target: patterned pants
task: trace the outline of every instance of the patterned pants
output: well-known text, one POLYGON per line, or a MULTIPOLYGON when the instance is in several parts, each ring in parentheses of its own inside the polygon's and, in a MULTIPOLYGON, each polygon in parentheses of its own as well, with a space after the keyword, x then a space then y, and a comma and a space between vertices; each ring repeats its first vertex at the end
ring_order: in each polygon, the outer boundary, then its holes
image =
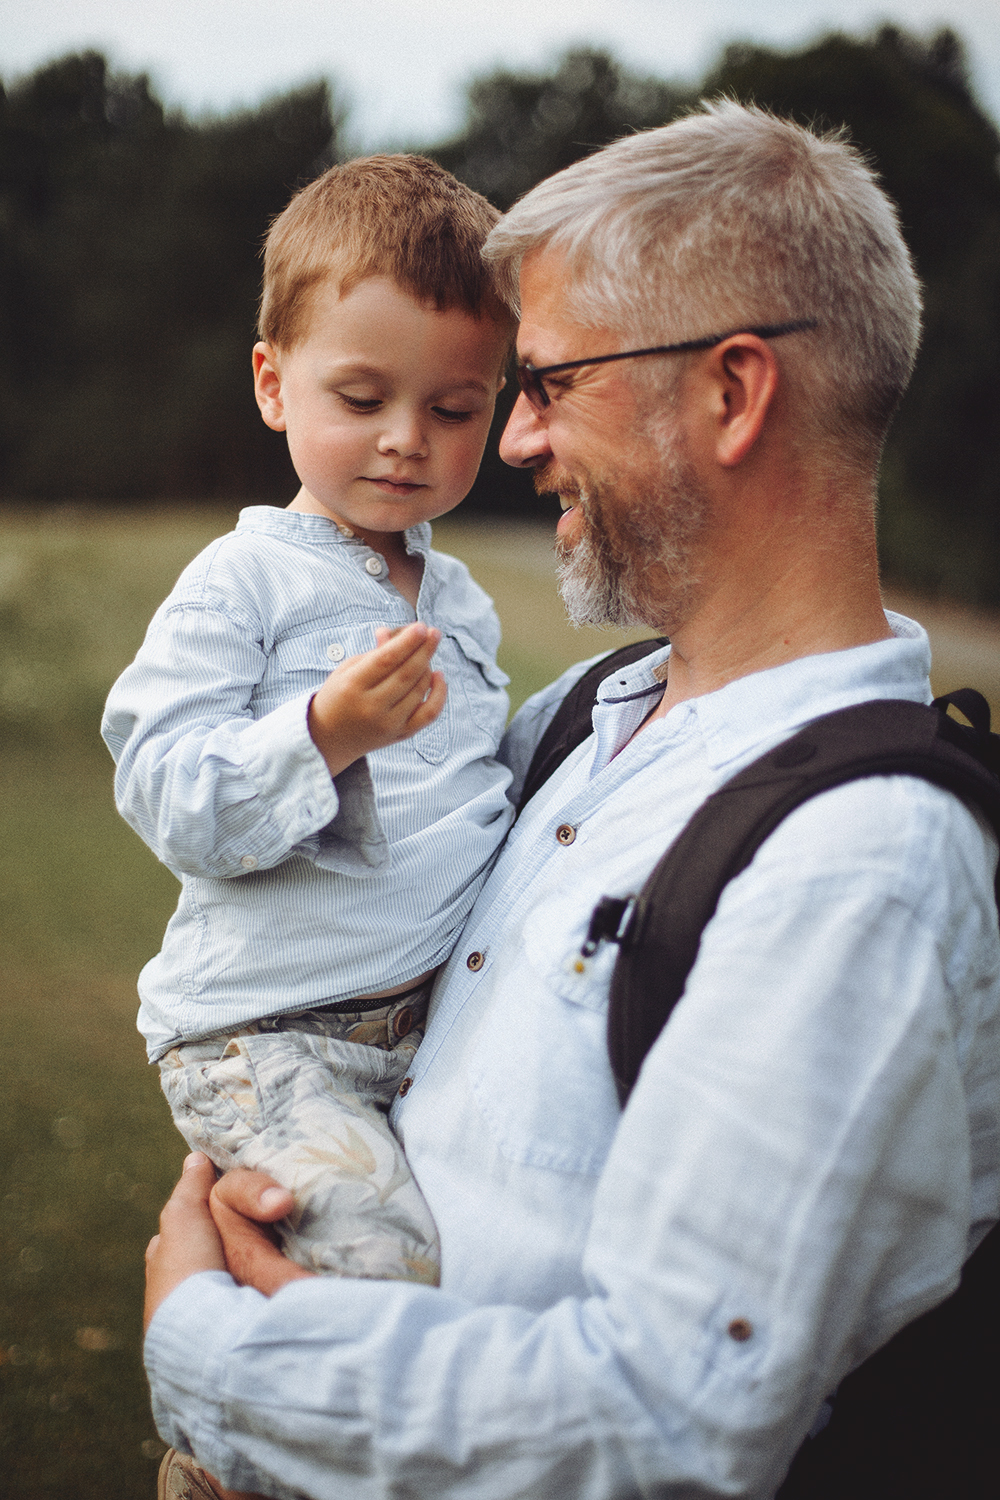
POLYGON ((179 1045, 160 1060, 161 1082, 177 1126, 191 1148, 204 1152, 223 1170, 239 1166, 265 1171, 296 1196, 295 1212, 276 1226, 286 1253, 302 1267, 320 1273, 438 1283, 441 1256, 436 1228, 386 1115, 422 1038, 431 982, 372 1009, 346 1011, 334 1006, 250 1023, 237 1032, 179 1045))

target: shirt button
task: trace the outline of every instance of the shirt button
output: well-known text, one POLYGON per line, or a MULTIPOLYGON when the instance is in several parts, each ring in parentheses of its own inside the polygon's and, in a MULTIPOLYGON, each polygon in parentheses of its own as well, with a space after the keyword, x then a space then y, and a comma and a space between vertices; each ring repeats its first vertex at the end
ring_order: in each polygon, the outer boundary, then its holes
POLYGON ((484 966, 485 958, 483 952, 475 951, 468 955, 466 962, 469 970, 475 972, 479 971, 484 966))
POLYGON ((258 866, 259 861, 254 855, 248 854, 240 857, 240 864, 242 868, 248 871, 255 870, 258 866))
POLYGON ((395 1039, 400 1040, 410 1033, 413 1028, 413 1013, 409 1007, 405 1007, 394 1016, 392 1025, 395 1039))
POLYGON ((413 1084, 413 1079, 407 1076, 401 1083, 398 1090, 398 1094, 401 1098, 406 1096, 413 1084))
POLYGON ((328 657, 331 661, 338 662, 344 659, 346 655, 346 651, 343 645, 335 642, 327 646, 326 653, 328 657))
POLYGON ((734 1341, 744 1342, 750 1339, 753 1333, 753 1328, 751 1322, 744 1318, 737 1318, 730 1322, 727 1329, 729 1335, 734 1341))
POLYGON ((371 576, 375 577, 380 576, 383 571, 383 561, 377 557, 371 556, 364 563, 365 569, 371 576))
POLYGON ((558 827, 556 831, 556 837, 558 842, 562 845, 566 846, 570 845, 574 842, 577 835, 576 829, 572 825, 564 824, 558 827))

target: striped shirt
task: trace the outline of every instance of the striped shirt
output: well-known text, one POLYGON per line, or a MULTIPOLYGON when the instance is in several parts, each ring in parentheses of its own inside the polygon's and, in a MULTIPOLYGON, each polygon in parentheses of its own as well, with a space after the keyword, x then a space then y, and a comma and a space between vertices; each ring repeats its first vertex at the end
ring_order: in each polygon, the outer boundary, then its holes
POLYGON ((446 676, 449 698, 438 720, 407 741, 374 751, 332 779, 306 727, 309 700, 340 661, 375 646, 375 627, 405 625, 417 616, 389 580, 384 558, 324 517, 261 506, 243 510, 235 531, 217 540, 189 565, 151 623, 144 644, 109 696, 102 732, 117 763, 116 802, 123 816, 181 881, 181 897, 159 953, 140 974, 140 1025, 153 1061, 178 1042, 259 1018, 393 987, 445 961, 510 824, 509 773, 494 758, 507 713, 506 677, 494 664, 500 626, 490 600, 459 561, 432 551, 426 523, 406 532, 408 550, 425 558, 416 614, 443 634, 432 665, 446 676))
MULTIPOLYGON (((291 1282, 270 1299, 215 1270, 189 1277, 158 1309, 145 1347, 158 1430, 231 1488, 319 1500, 496 1500, 681 1500, 772 1496, 825 1398, 854 1364, 954 1288, 963 1259, 997 1217, 1000 1194, 1000 942, 993 888, 998 843, 981 819, 949 792, 906 776, 873 777, 830 790, 792 813, 722 895, 680 1002, 649 1054, 624 1113, 620 1111, 606 1048, 613 943, 580 962, 590 915, 599 897, 636 891, 699 805, 733 774, 817 716, 877 697, 927 702, 929 645, 918 625, 890 616, 895 639, 789 661, 678 704, 629 740, 657 691, 662 652, 604 679, 590 737, 557 770, 520 817, 435 988, 428 1030, 391 1117, 442 1237, 442 1287, 327 1276, 291 1282)), ((504 751, 523 766, 571 676, 521 710, 504 751)))

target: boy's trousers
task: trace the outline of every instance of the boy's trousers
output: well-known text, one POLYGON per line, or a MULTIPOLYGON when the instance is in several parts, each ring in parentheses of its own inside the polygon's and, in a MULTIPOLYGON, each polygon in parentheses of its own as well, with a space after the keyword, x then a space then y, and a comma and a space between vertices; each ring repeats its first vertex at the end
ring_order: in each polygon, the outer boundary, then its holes
POLYGON ((285 1252, 298 1264, 314 1272, 358 1277, 400 1279, 437 1284, 441 1257, 436 1227, 386 1117, 422 1037, 431 983, 418 989, 376 1004, 374 1009, 348 1010, 342 1005, 249 1023, 238 1031, 173 1047, 160 1063, 162 1085, 178 1127, 191 1148, 204 1152, 224 1171, 238 1165, 266 1172, 295 1195, 296 1211, 276 1226, 285 1252))

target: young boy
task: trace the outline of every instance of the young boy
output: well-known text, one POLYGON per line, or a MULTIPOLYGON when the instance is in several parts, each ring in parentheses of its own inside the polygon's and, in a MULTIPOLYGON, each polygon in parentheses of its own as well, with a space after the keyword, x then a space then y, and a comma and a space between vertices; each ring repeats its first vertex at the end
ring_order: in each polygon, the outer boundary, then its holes
POLYGON ((254 506, 187 568, 152 622, 140 653, 110 693, 102 732, 117 763, 117 807, 183 884, 161 951, 141 972, 139 1022, 182 1135, 221 1166, 263 1167, 296 1194, 296 1213, 282 1226, 285 1250, 308 1270, 436 1282, 440 1258, 435 1227, 385 1117, 419 1043, 433 974, 449 953, 509 824, 508 773, 493 759, 506 720, 505 678, 493 661, 500 631, 491 603, 459 562, 429 550, 430 520, 455 508, 472 486, 482 454, 514 327, 479 249, 498 215, 487 202, 429 161, 388 155, 333 168, 292 199, 267 236, 259 341, 253 352, 256 397, 265 423, 286 435, 301 489, 286 510, 254 506))

